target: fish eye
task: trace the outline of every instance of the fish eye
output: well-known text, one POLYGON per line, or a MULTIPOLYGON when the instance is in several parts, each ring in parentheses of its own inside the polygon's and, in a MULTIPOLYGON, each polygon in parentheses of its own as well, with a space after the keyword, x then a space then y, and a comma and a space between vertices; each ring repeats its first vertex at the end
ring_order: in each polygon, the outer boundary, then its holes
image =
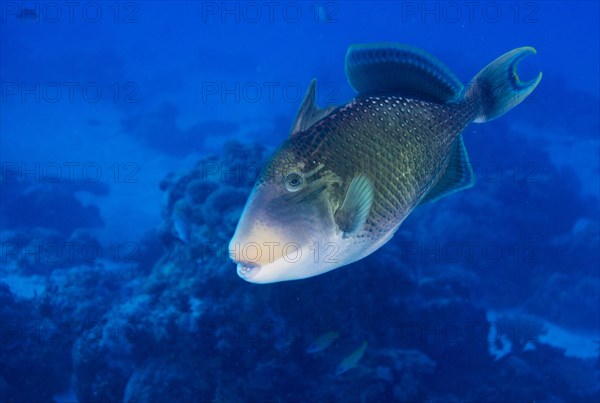
POLYGON ((298 191, 302 187, 304 180, 302 176, 298 173, 293 172, 285 176, 284 181, 284 185, 286 189, 290 192, 294 192, 298 191))

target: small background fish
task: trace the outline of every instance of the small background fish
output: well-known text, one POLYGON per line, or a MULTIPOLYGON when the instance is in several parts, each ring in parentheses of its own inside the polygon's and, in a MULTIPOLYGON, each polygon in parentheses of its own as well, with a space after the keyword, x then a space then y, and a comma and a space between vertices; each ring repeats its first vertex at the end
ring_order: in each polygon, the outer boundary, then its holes
POLYGON ((325 350, 335 342, 339 337, 339 333, 335 331, 332 331, 319 335, 313 342, 309 344, 306 351, 308 354, 312 354, 321 352, 325 350))
POLYGON ((344 358, 337 368, 335 372, 336 376, 339 376, 356 367, 365 354, 366 349, 368 345, 368 341, 363 341, 363 343, 354 351, 344 358))

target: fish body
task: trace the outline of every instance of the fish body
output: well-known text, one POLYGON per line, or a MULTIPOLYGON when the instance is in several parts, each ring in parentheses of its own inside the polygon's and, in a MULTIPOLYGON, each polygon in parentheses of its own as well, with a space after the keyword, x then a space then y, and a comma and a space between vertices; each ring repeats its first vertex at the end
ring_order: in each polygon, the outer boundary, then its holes
POLYGON ((339 337, 339 333, 335 331, 331 331, 321 335, 308 346, 306 352, 309 354, 313 354, 321 352, 325 350, 335 342, 339 337))
POLYGON ((336 375, 340 375, 356 367, 358 363, 362 358, 368 345, 368 341, 363 341, 360 347, 359 347, 353 352, 343 359, 339 365, 336 370, 336 375))
POLYGON ((358 92, 357 97, 341 107, 319 108, 315 102, 316 81, 312 82, 298 113, 290 135, 264 167, 244 209, 229 248, 231 257, 238 265, 238 274, 248 282, 265 283, 311 277, 351 263, 371 254, 390 239, 407 216, 418 205, 473 186, 475 180, 461 133, 470 122, 484 122, 498 117, 522 101, 539 83, 541 75, 529 82, 520 82, 515 68, 521 59, 536 52, 531 48, 519 48, 502 56, 482 70, 465 88, 439 60, 421 50, 398 44, 352 45, 346 57, 346 72, 350 83, 358 92))

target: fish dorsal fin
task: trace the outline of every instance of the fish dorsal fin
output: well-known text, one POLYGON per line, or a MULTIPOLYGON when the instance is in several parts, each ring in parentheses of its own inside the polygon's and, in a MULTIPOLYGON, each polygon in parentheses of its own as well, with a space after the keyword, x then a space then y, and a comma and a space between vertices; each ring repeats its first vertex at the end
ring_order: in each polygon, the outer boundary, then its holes
POLYGON ((297 113, 296 118, 291 130, 290 136, 293 136, 298 133, 307 129, 331 113, 335 108, 335 106, 330 106, 324 109, 318 107, 316 103, 316 81, 314 78, 310 84, 300 108, 297 113))
POLYGON ((338 227, 343 233, 343 238, 351 237, 361 231, 364 227, 372 206, 374 195, 374 190, 372 181, 366 175, 360 174, 352 179, 342 205, 335 213, 335 221, 338 227))
POLYGON ((360 95, 401 95, 417 97, 424 100, 445 103, 455 99, 462 93, 463 85, 449 69, 435 57, 424 51, 404 44, 388 43, 350 45, 346 55, 346 72, 349 83, 360 95))
POLYGON ((448 164, 444 174, 440 177, 438 181, 422 200, 421 203, 436 201, 452 193, 472 187, 475 183, 475 178, 463 140, 462 135, 460 135, 455 142, 452 150, 449 156, 448 164))

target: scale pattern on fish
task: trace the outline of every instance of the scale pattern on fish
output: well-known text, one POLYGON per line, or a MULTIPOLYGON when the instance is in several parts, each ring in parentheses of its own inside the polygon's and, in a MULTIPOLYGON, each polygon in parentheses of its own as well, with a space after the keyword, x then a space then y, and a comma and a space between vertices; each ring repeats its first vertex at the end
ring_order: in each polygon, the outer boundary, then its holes
POLYGON ((517 65, 525 56, 536 53, 531 47, 519 48, 505 54, 487 66, 466 87, 440 62, 426 52, 406 45, 384 43, 351 46, 346 56, 346 72, 350 83, 358 93, 357 97, 341 107, 320 108, 315 104, 316 80, 312 81, 298 113, 289 138, 283 143, 263 169, 245 207, 229 247, 231 257, 238 265, 238 274, 250 282, 265 283, 311 277, 354 262, 372 253, 388 241, 411 211, 420 204, 437 200, 450 194, 473 186, 475 179, 461 133, 472 122, 480 123, 496 118, 516 106, 532 92, 541 80, 541 73, 532 81, 522 82, 516 72, 517 65))

